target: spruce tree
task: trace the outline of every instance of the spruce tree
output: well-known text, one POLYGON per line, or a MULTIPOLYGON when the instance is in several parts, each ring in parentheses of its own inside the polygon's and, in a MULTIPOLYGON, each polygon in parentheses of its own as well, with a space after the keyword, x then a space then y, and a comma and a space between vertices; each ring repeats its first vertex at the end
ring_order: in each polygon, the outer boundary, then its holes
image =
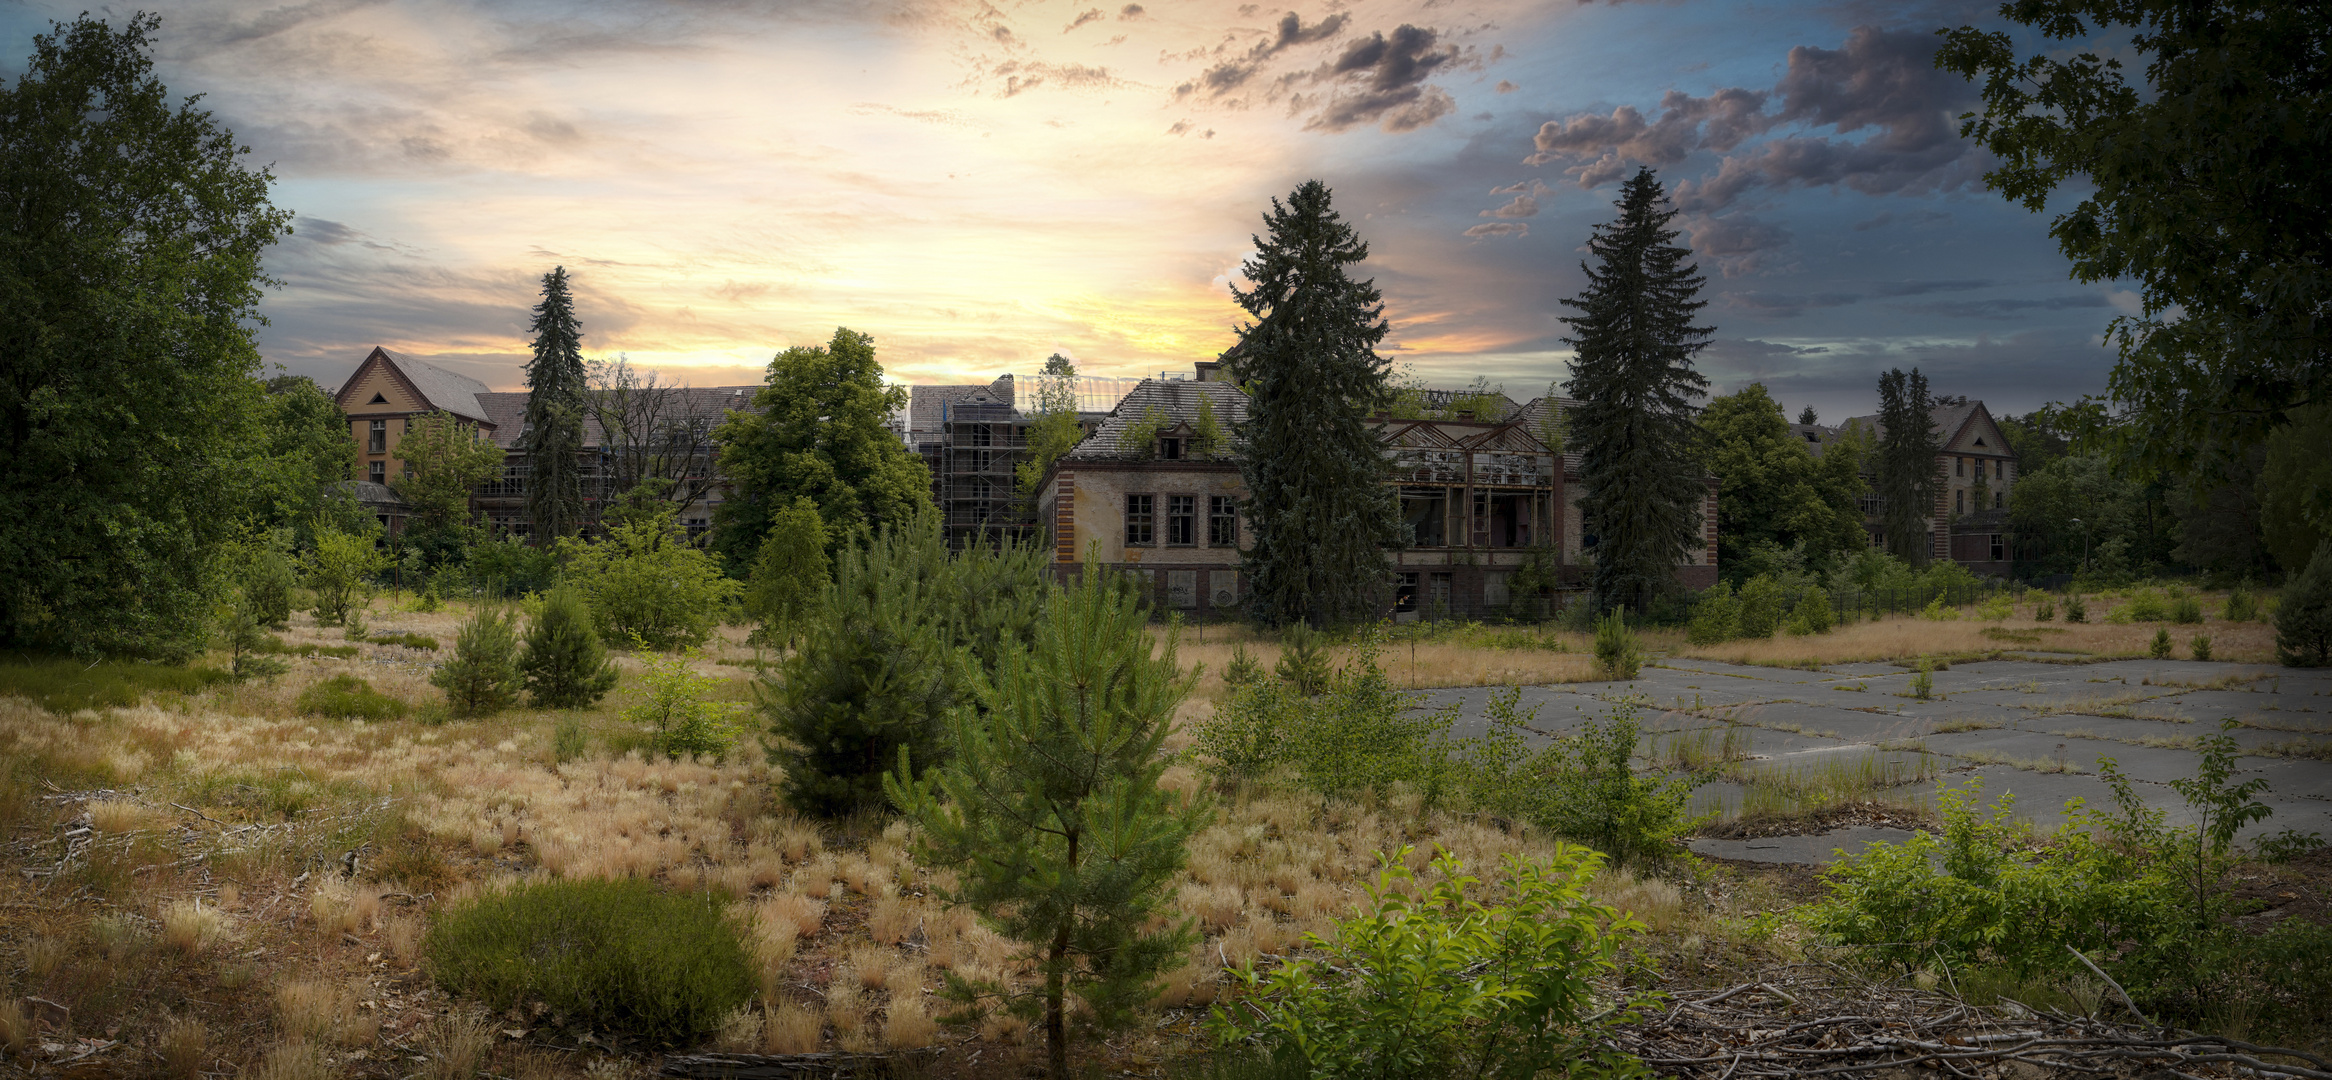
POLYGON ((1346 268, 1366 258, 1369 248, 1332 209, 1330 189, 1317 180, 1306 182, 1264 216, 1268 237, 1255 237, 1256 253, 1241 268, 1252 289, 1230 288, 1235 300, 1257 320, 1238 329, 1239 341, 1221 357, 1249 397, 1247 420, 1234 430, 1234 453, 1250 497, 1246 507, 1254 545, 1242 555, 1252 617, 1274 626, 1301 619, 1315 626, 1367 617, 1383 597, 1390 578, 1384 548, 1397 542, 1403 527, 1377 439, 1363 418, 1388 399, 1388 363, 1373 351, 1389 329, 1374 281, 1353 282, 1346 268))
POLYGON ((1596 226, 1587 246, 1595 264, 1581 264, 1590 284, 1579 296, 1561 301, 1580 312, 1564 318, 1578 337, 1563 339, 1576 350, 1566 391, 1581 403, 1571 420, 1571 444, 1581 449, 1582 528, 1597 538, 1591 583, 1597 608, 1643 611, 1654 596, 1674 588, 1675 566, 1704 543, 1702 509, 1707 490, 1697 448, 1696 401, 1706 396, 1707 380, 1694 369, 1693 356, 1707 345, 1711 328, 1692 323, 1705 301, 1696 298, 1704 281, 1667 224, 1676 216, 1652 170, 1644 169, 1622 186, 1618 221, 1596 226))
POLYGON ((1932 555, 1926 520, 1933 513, 1941 483, 1937 459, 1940 449, 1932 429, 1931 402, 1924 376, 1915 368, 1907 375, 1898 368, 1879 376, 1881 442, 1876 456, 1875 485, 1881 502, 1882 532, 1891 553, 1915 565, 1924 565, 1932 555))
POLYGON ((592 616, 578 591, 563 585, 546 596, 542 610, 528 628, 518 666, 531 701, 537 708, 582 708, 596 703, 615 686, 619 675, 592 624, 592 616))
MULTIPOLYGON (((1176 663, 1173 633, 1154 653, 1141 598, 1109 583, 1088 563, 1081 581, 1066 591, 1052 590, 1026 644, 1012 643, 997 673, 972 677, 973 696, 981 707, 952 713, 953 762, 916 780, 914 770, 928 761, 902 749, 884 787, 892 800, 923 827, 919 861, 956 870, 957 884, 939 893, 947 902, 973 907, 990 927, 1024 947, 1042 978, 1041 997, 1021 996, 1012 1003, 1042 1015, 1051 1077, 1068 1077, 1067 998, 1075 993, 1098 1028, 1123 1027, 1154 994, 1154 976, 1180 964, 1197 934, 1170 906, 1174 882, 1187 861, 1187 842, 1212 816, 1205 803, 1161 788, 1161 775, 1172 759, 1162 745, 1192 681, 1176 663)), ((959 999, 1014 993, 1001 981, 972 982, 950 972, 947 989, 959 999)))
POLYGON ((790 648, 817 616, 831 582, 827 532, 815 505, 807 496, 796 496, 793 505, 776 516, 752 567, 745 594, 746 614, 762 623, 751 635, 755 643, 790 648))
POLYGON ((534 308, 532 358, 527 367, 528 403, 518 445, 529 465, 525 491, 533 538, 540 544, 575 534, 583 523, 584 507, 580 471, 587 377, 580 351, 580 325, 574 314, 567 277, 560 266, 543 277, 542 302, 534 308))
POLYGON ((523 680, 516 663, 515 615, 490 604, 481 604, 459 628, 453 658, 431 675, 429 681, 446 693, 449 709, 455 717, 476 717, 494 714, 514 705, 523 680))
POLYGON ((769 746, 770 761, 784 768, 785 799, 798 810, 831 817, 882 804, 882 774, 895 765, 902 746, 926 766, 938 760, 944 718, 958 702, 953 631, 955 582, 935 511, 922 509, 863 544, 841 543, 833 590, 823 612, 805 631, 798 646, 756 690, 776 741, 769 746))

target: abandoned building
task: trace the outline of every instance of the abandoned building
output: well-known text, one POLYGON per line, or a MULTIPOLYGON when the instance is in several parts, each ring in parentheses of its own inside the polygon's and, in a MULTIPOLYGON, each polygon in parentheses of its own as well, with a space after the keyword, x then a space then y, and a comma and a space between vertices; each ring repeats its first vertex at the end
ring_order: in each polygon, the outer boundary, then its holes
MULTIPOLYGON (((1983 402, 1962 396, 1935 397, 1929 418, 1939 451, 1935 462, 1940 483, 1935 503, 1925 518, 1930 558, 1951 560, 1982 576, 2011 576, 2017 548, 2009 514, 2009 490, 2018 480, 2015 454, 1983 402)), ((1851 425, 1859 425, 1876 437, 1885 433, 1876 415, 1851 418, 1841 425, 1796 424, 1791 427, 1817 455, 1851 425)), ((1878 496, 1872 492, 1863 498, 1865 525, 1873 546, 1884 546, 1882 507, 1878 496)))

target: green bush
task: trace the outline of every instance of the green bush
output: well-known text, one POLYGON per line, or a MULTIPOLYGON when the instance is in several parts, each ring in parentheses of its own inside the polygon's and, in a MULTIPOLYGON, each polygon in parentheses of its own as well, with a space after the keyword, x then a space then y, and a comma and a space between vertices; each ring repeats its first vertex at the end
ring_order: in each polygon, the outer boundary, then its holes
POLYGON ((457 717, 488 716, 513 706, 522 682, 516 663, 517 643, 514 614, 489 603, 481 603, 459 629, 453 658, 430 675, 430 682, 445 692, 450 712, 457 717))
POLYGON ((1261 977, 1249 966, 1232 971, 1245 991, 1234 1005, 1214 1007, 1211 1025, 1222 1045, 1254 1039, 1273 1062, 1301 1061, 1304 1075, 1325 1080, 1459 1076, 1514 1078, 1638 1073, 1641 1064, 1604 1046, 1600 1026, 1636 1018, 1626 998, 1603 1010, 1594 983, 1621 974, 1623 944, 1645 928, 1631 915, 1593 901, 1583 888, 1602 862, 1597 854, 1563 844, 1545 865, 1508 855, 1497 895, 1487 898, 1455 857, 1444 853, 1434 862, 1435 880, 1411 901, 1406 850, 1379 858, 1381 870, 1363 908, 1329 935, 1307 934, 1307 944, 1320 954, 1291 960, 1261 977))
POLYGON ((1919 662, 1914 676, 1910 682, 1910 695, 1919 700, 1927 700, 1931 698, 1933 689, 1932 666, 1930 662, 1924 659, 1919 662))
POLYGON ((2173 643, 2167 627, 2159 627, 2149 646, 2149 654, 2156 659, 2166 659, 2171 657, 2173 650, 2173 643))
POLYGON ((1714 645, 1738 636, 1740 603, 1729 582, 1721 581, 1702 593, 1695 605, 1687 629, 1688 642, 1697 645, 1714 645))
POLYGON ((570 588, 553 589, 529 625, 518 665, 533 704, 538 708, 582 708, 596 703, 612 689, 620 676, 591 624, 589 612, 580 595, 570 588))
POLYGON ((652 650, 703 644, 740 594, 743 585, 723 575, 714 557, 690 545, 683 530, 675 523, 673 510, 667 507, 648 519, 612 527, 603 540, 593 543, 565 537, 557 547, 568 560, 563 579, 585 594, 603 639, 639 639, 652 650))
POLYGON ((1325 692, 1330 679, 1330 665, 1325 649, 1326 637, 1306 623, 1298 622, 1289 625, 1281 634, 1283 652, 1276 666, 1277 676, 1293 686, 1297 692, 1309 696, 1325 692))
POLYGON ((831 565, 827 552, 829 534, 814 503, 806 496, 796 496, 793 506, 776 514, 760 547, 743 596, 745 615, 761 624, 750 636, 755 643, 790 648, 816 616, 831 585, 831 565))
POLYGON ((475 998, 498 1010, 540 1001, 590 1027, 654 1046, 684 1046, 705 1037, 751 997, 755 983, 752 964, 735 928, 723 918, 719 902, 710 896, 668 895, 646 880, 537 881, 488 892, 441 915, 423 946, 436 979, 448 992, 475 998))
POLYGON ((2054 602, 2048 599, 2043 599, 2036 604, 2033 617, 2035 621, 2044 622, 2051 621, 2055 618, 2056 611, 2054 602))
POLYGON ((1636 636, 1626 623, 1624 608, 1607 614, 1597 621, 1594 642, 1596 666, 1605 679, 1616 681, 1633 680, 1638 676, 1643 658, 1636 636))
POLYGON ((1777 630, 1782 617, 1782 586, 1774 579, 1765 575, 1757 575, 1744 584, 1739 593, 1735 624, 1736 636, 1753 640, 1771 638, 1777 630))
POLYGON ((2191 639, 2190 646, 2192 653, 2192 658, 2198 661, 2208 661, 2212 659, 2212 653, 2213 641, 2211 636, 2206 634, 2198 634, 2191 639))
POLYGON ((2150 587, 2136 590, 2131 596, 2128 604, 2114 613, 2117 618, 2133 622, 2156 622, 2167 621, 2171 616, 2171 608, 2159 591, 2150 587))
POLYGON ((2205 617, 2199 599, 2191 595, 2182 593, 2171 601, 2169 615, 2170 621, 2183 625, 2191 625, 2203 623, 2205 617))
POLYGON ((312 593, 316 619, 321 625, 342 623, 352 608, 360 606, 359 595, 369 588, 369 579, 390 565, 390 557, 379 548, 371 534, 344 532, 320 520, 314 531, 314 546, 305 560, 306 586, 312 593))
POLYGON ((2253 621, 2259 617, 2259 606, 2257 597, 2249 588, 2239 585, 2230 591, 2222 612, 2222 618, 2228 621, 2235 622, 2253 621))
POLYGON ((1458 715, 1456 704, 1428 712, 1416 708, 1423 696, 1394 689, 1378 661, 1383 635, 1373 632, 1359 644, 1345 666, 1330 674, 1322 693, 1307 696, 1291 683, 1261 678, 1234 689, 1194 731, 1194 752, 1202 769, 1221 782, 1259 779, 1283 766, 1293 769, 1297 784, 1322 796, 1347 797, 1388 792, 1399 782, 1421 789, 1430 801, 1443 798, 1452 745, 1444 738, 1458 715))
POLYGON ((270 545, 256 552, 245 571, 241 585, 244 594, 260 624, 269 627, 280 628, 286 625, 292 610, 292 594, 298 583, 290 559, 270 545))
POLYGON ((724 755, 732 748, 743 725, 744 704, 709 700, 723 680, 696 672, 691 664, 702 657, 695 649, 683 653, 646 657, 641 698, 621 714, 626 723, 654 730, 654 748, 669 757, 688 755, 724 755))
POLYGON ((397 646, 424 651, 436 651, 439 647, 439 642, 434 637, 411 632, 388 634, 374 634, 364 639, 372 644, 397 646))
POLYGON ((1641 733, 1636 700, 1622 700, 1603 719, 1587 718, 1577 732, 1557 736, 1534 752, 1535 708, 1526 715, 1519 707, 1519 687, 1493 697, 1488 707, 1489 731, 1462 744, 1452 784, 1467 802, 1511 820, 1528 821, 1560 837, 1593 846, 1616 862, 1639 865, 1664 861, 1675 852, 1674 841, 1705 822, 1686 813, 1693 788, 1711 777, 1687 775, 1670 777, 1638 775, 1631 764, 1641 733))
POLYGON ((303 713, 346 719, 385 720, 402 717, 408 708, 404 702, 379 692, 358 676, 343 673, 312 685, 302 691, 296 700, 296 707, 303 713))
POLYGON ((234 678, 231 672, 204 667, 184 667, 133 661, 103 661, 93 665, 67 657, 30 657, 14 655, 0 660, 0 695, 29 698, 53 713, 67 714, 86 709, 125 708, 139 704, 148 693, 192 693, 234 678))
POLYGON ((2286 667, 2320 667, 2332 662, 2332 539, 2321 543, 2302 573, 2285 588, 2275 613, 2277 658, 2286 667))
POLYGON ((1829 594, 1826 590, 1815 587, 1806 589, 1792 610, 1788 624, 1789 631, 1796 635, 1816 635, 1829 632, 1835 624, 1835 615, 1829 594))
POLYGON ((2065 621, 2069 623, 2085 623, 2087 616, 2086 604, 2078 594, 2068 594, 2065 605, 2065 621))

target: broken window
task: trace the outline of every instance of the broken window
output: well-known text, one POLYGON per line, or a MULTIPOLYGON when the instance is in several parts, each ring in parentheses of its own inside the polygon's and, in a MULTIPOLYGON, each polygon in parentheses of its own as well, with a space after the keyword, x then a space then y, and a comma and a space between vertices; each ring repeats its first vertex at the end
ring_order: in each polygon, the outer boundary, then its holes
POLYGON ((1401 493, 1401 508, 1403 516, 1410 529, 1410 544, 1417 547, 1439 547, 1448 546, 1446 535, 1446 491, 1438 488, 1404 488, 1401 493))
POLYGON ((1220 547, 1236 547, 1238 543, 1236 500, 1227 496, 1211 496, 1210 503, 1208 545, 1220 547))
POLYGON ((1195 543, 1196 497, 1188 495, 1169 495, 1168 499, 1166 544, 1176 546, 1188 546, 1195 543))
POLYGON ((387 420, 383 419, 370 420, 369 428, 368 453, 386 453, 387 420))

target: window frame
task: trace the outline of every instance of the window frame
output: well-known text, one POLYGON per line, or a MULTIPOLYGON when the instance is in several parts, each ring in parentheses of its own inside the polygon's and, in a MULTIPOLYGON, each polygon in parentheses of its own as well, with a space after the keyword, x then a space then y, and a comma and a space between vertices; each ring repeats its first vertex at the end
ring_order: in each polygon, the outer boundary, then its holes
POLYGON ((1239 532, 1236 497, 1220 495, 1209 496, 1207 546, 1237 548, 1239 532))
POLYGON ((1150 493, 1127 492, 1123 508, 1123 544, 1128 547, 1156 547, 1156 516, 1155 495, 1150 493))
POLYGON ((1164 546, 1187 547, 1196 546, 1197 512, 1197 496, 1188 494, 1166 494, 1164 546))
POLYGON ((387 452, 388 421, 384 418, 369 420, 367 447, 367 453, 380 454, 387 452))

